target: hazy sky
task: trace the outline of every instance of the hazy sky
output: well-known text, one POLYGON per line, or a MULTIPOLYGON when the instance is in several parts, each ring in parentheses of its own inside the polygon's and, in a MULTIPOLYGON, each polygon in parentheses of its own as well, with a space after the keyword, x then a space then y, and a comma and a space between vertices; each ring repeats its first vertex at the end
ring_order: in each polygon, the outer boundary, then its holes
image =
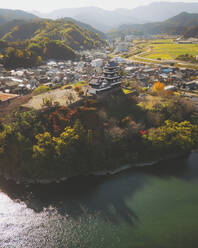
MULTIPOLYGON (((1 2, 0 4, 0 8, 18 9, 29 10, 35 10, 43 12, 48 12, 54 10, 54 9, 65 8, 81 7, 88 6, 95 6, 106 9, 127 8, 133 8, 139 6, 139 5, 148 4, 155 1, 159 2, 163 0, 28 0, 0 0, 1 2)), ((165 0, 163 1, 176 2, 198 2, 198 0, 165 0)))

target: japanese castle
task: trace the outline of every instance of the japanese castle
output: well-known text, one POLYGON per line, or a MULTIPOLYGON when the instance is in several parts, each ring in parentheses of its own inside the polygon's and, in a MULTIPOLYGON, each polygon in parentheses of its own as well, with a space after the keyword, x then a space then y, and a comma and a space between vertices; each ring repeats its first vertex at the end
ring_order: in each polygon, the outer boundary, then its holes
POLYGON ((90 94, 98 94, 111 89, 115 87, 119 87, 121 84, 121 78, 118 74, 118 70, 119 68, 115 62, 114 61, 110 61, 104 66, 102 75, 99 77, 95 77, 95 75, 89 83, 90 88, 89 91, 90 94))

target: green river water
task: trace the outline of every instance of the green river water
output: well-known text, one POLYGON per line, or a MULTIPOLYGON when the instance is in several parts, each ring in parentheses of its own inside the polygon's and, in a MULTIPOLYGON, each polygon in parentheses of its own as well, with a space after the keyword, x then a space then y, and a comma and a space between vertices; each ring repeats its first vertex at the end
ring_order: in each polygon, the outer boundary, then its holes
POLYGON ((0 248, 7 248, 127 248, 198 248, 198 154, 194 153, 187 159, 169 161, 156 168, 132 169, 114 176, 106 177, 92 177, 76 178, 59 185, 54 184, 30 187, 19 185, 0 179, 0 248))

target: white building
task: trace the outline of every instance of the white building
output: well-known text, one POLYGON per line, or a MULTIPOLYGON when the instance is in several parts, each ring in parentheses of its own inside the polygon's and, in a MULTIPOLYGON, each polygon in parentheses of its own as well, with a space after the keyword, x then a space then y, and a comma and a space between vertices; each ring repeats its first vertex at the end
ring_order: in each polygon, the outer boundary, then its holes
POLYGON ((124 58, 116 56, 116 58, 115 56, 113 60, 117 63, 119 64, 120 63, 126 63, 126 60, 124 58))
POLYGON ((92 60, 91 65, 93 67, 97 67, 98 68, 103 66, 103 59, 95 59, 97 60, 92 60))
POLYGON ((134 35, 127 35, 126 37, 125 35, 125 40, 126 42, 130 42, 133 41, 134 37, 134 35))
POLYGON ((118 52, 127 52, 128 50, 128 44, 123 42, 121 43, 119 43, 116 48, 115 51, 118 52))

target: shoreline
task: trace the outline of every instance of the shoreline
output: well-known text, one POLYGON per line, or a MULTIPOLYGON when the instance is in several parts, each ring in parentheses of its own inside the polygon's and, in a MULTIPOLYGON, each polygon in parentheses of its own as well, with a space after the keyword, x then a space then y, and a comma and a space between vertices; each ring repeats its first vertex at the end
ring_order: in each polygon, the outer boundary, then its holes
POLYGON ((165 162, 165 161, 177 159, 188 156, 192 153, 197 153, 198 151, 198 150, 194 150, 189 153, 185 154, 178 154, 170 155, 166 158, 161 159, 152 161, 142 162, 138 162, 134 164, 127 164, 113 170, 107 170, 91 172, 87 174, 75 175, 76 176, 65 177, 50 179, 38 179, 18 178, 14 178, 6 174, 0 173, 0 174, 4 179, 8 181, 12 181, 17 184, 33 185, 38 185, 40 184, 45 185, 53 183, 55 183, 59 184, 65 182, 69 179, 79 176, 110 176, 115 175, 127 170, 134 168, 143 168, 160 165, 161 162, 165 162))
POLYGON ((67 177, 58 178, 54 179, 37 179, 19 178, 13 178, 13 177, 6 174, 0 173, 0 177, 1 175, 5 180, 10 181, 12 181, 18 185, 20 184, 31 185, 36 185, 40 184, 45 185, 53 183, 55 183, 59 184, 65 182, 69 179, 79 176, 109 176, 118 174, 129 169, 136 168, 143 168, 149 166, 157 165, 160 162, 158 161, 154 161, 150 162, 146 162, 142 163, 130 164, 124 165, 116 169, 112 170, 105 170, 101 171, 91 172, 87 174, 81 174, 73 176, 67 177))

